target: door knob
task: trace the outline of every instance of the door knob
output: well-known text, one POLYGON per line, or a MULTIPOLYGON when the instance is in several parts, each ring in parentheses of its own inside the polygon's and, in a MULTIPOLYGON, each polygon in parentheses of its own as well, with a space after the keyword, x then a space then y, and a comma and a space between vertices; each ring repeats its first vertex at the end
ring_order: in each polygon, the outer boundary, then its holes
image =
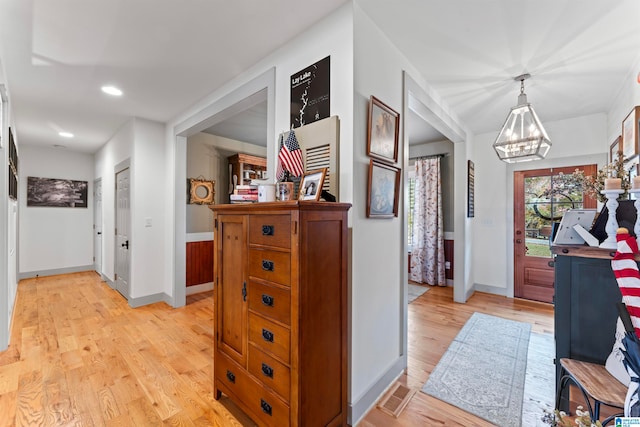
POLYGON ((522 243, 522 239, 518 239, 517 238, 516 243, 520 243, 518 244, 522 243))

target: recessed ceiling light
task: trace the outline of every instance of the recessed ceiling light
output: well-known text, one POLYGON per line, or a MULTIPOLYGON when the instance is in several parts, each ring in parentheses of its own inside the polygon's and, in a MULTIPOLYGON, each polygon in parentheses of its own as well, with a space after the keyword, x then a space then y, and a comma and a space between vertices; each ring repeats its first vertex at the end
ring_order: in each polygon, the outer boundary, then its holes
POLYGON ((59 136, 66 138, 73 138, 74 136, 74 134, 73 133, 61 131, 60 133, 59 131, 59 136))
POLYGON ((104 86, 100 89, 104 92, 110 95, 115 96, 121 96, 123 92, 119 89, 117 87, 111 86, 104 86))

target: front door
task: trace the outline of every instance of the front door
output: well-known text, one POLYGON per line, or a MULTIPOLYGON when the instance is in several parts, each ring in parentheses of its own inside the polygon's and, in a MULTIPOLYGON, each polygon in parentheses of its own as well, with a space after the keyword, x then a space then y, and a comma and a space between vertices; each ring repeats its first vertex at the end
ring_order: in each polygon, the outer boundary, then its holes
POLYGON ((116 288, 124 297, 128 299, 129 295, 130 250, 130 228, 129 175, 130 169, 126 168, 116 174, 116 255, 115 282, 116 288))
POLYGON ((596 208, 596 200, 583 196, 581 187, 575 185, 570 176, 576 169, 583 170, 586 175, 595 175, 596 165, 556 168, 514 172, 514 296, 522 298, 552 303, 554 293, 554 273, 550 248, 551 231, 554 222, 559 222, 564 212, 570 209, 596 208))

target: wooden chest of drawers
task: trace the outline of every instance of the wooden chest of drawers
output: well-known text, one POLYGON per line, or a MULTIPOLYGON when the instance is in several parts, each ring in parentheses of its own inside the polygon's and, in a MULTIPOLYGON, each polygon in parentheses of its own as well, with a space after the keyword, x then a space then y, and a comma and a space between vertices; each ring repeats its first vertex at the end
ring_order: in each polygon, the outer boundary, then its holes
POLYGON ((213 205, 215 237, 214 306, 215 317, 214 384, 216 399, 224 392, 259 425, 272 427, 293 426, 346 426, 347 332, 347 286, 346 281, 347 259, 347 204, 306 201, 294 201, 244 205, 213 205))

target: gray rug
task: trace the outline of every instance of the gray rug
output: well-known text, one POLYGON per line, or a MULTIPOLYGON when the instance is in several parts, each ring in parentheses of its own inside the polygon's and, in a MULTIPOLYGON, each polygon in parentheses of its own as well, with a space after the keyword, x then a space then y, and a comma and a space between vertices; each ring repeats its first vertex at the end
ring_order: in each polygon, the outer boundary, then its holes
POLYGON ((428 286, 415 285, 409 282, 408 287, 408 303, 412 302, 417 298, 429 290, 428 286))
POLYGON ((460 331, 430 375, 422 390, 424 392, 502 427, 519 427, 521 423, 522 410, 528 349, 531 325, 480 313, 474 313, 460 331))
POLYGON ((524 392, 522 416, 522 427, 526 427, 548 425, 542 422, 545 412, 549 414, 553 413, 553 409, 555 405, 555 367, 554 363, 555 353, 555 343, 553 334, 542 334, 532 332, 530 336, 524 392))

